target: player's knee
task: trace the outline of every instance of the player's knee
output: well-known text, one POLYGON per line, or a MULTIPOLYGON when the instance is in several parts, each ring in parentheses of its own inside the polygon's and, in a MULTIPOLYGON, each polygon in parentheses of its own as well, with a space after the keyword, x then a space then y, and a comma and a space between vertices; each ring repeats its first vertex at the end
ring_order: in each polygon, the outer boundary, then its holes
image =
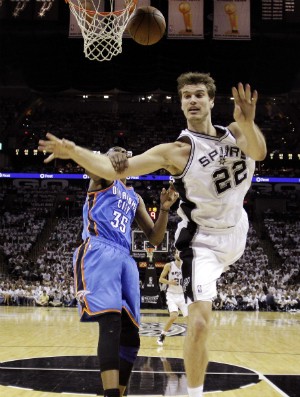
POLYGON ((120 358, 128 362, 133 363, 136 359, 139 350, 139 346, 122 346, 121 344, 120 349, 120 358))
POLYGON ((119 383, 122 386, 126 386, 128 383, 134 363, 136 359, 139 350, 140 344, 139 328, 132 322, 126 311, 123 311, 122 316, 122 329, 120 339, 120 347, 119 352, 120 360, 119 383))
POLYGON ((178 312, 171 312, 170 315, 170 319, 174 322, 178 317, 178 312))
POLYGON ((140 346, 140 339, 138 327, 137 327, 132 323, 127 323, 125 327, 124 325, 121 332, 120 343, 120 358, 132 363, 134 362, 137 356, 140 346))
POLYGON ((198 319, 197 317, 192 319, 192 321, 189 320, 189 328, 188 326, 189 334, 190 338, 195 339, 193 340, 205 339, 207 336, 209 328, 208 324, 203 317, 199 317, 198 319))
POLYGON ((133 323, 130 327, 126 327, 126 329, 122 329, 120 339, 120 344, 123 346, 131 346, 139 348, 140 346, 140 342, 139 329, 133 323))
POLYGON ((101 373, 108 370, 119 369, 119 345, 121 329, 121 315, 116 313, 110 313, 99 316, 98 321, 100 327, 98 349, 98 355, 101 373))

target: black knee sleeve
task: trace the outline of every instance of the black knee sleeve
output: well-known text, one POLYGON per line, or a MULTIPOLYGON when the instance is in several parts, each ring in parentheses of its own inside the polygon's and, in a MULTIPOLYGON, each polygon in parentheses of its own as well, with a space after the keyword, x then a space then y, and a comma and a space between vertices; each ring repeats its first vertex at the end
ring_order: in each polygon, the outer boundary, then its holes
POLYGON ((119 384, 126 387, 128 384, 129 379, 132 371, 133 365, 133 363, 127 361, 121 358, 120 357, 120 361, 119 380, 119 384))
POLYGON ((130 377, 131 372, 139 350, 140 344, 139 328, 132 322, 125 310, 123 310, 122 315, 122 327, 120 339, 120 368, 119 379, 120 385, 125 386, 127 385, 130 377))
POLYGON ((126 333, 126 335, 121 336, 120 355, 120 365, 119 382, 121 386, 127 386, 131 373, 133 365, 136 359, 139 350, 140 344, 140 339, 137 327, 132 328, 130 333, 126 333))
POLYGON ((99 329, 98 356, 99 360, 100 370, 102 372, 109 370, 119 370, 119 348, 120 344, 121 324, 121 315, 117 313, 109 313, 101 315, 98 319, 99 329))
POLYGON ((126 348, 128 347, 132 347, 138 350, 139 350, 140 346, 140 339, 139 330, 138 328, 132 321, 125 310, 123 310, 122 315, 122 327, 120 339, 120 345, 126 348))

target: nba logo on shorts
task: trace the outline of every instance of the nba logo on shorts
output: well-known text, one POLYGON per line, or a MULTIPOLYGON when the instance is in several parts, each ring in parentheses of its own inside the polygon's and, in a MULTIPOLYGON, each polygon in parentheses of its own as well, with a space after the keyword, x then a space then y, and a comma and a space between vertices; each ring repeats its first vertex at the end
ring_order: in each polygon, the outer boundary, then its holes
POLYGON ((197 293, 200 294, 202 293, 202 289, 201 285, 197 285, 197 293))

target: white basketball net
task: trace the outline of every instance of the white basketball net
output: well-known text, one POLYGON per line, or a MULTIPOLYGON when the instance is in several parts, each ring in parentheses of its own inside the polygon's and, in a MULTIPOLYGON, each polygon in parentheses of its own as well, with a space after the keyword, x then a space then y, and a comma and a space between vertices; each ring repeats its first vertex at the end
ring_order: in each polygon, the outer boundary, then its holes
POLYGON ((81 30, 84 41, 84 53, 87 58, 91 60, 103 61, 108 60, 122 52, 122 37, 129 19, 136 6, 137 0, 124 0, 124 9, 118 10, 114 9, 115 0, 110 0, 106 3, 102 0, 65 0, 69 5, 70 10, 74 15, 81 30), (104 5, 109 3, 109 10, 104 10, 104 5))
POLYGON ((152 262, 155 249, 156 248, 146 248, 146 252, 148 259, 149 257, 149 262, 152 262))

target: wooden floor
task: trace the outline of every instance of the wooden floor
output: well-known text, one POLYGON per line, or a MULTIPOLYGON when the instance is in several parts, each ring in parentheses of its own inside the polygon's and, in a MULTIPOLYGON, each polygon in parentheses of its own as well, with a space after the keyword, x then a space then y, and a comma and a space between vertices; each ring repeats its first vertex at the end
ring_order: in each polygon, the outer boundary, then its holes
MULTIPOLYGON (((95 357, 98 338, 97 324, 84 324, 79 322, 77 310, 73 308, 54 308, 12 307, 0 306, 0 397, 45 397, 97 395, 86 388, 76 389, 87 378, 89 371, 98 377, 97 365, 88 364, 95 357), (66 389, 54 382, 59 376, 64 376, 66 389), (82 363, 73 368, 74 356, 82 363), (61 375, 63 370, 70 377, 68 382, 66 375, 61 375)), ((300 396, 300 313, 248 312, 213 312, 212 330, 209 342, 210 360, 205 391, 211 397, 219 397, 221 392, 223 397, 255 397, 300 396)), ((163 347, 159 347, 156 343, 157 336, 168 316, 167 312, 162 310, 142 310, 141 345, 138 362, 135 367, 128 395, 186 395, 186 388, 182 359, 182 349, 185 330, 183 318, 180 316, 173 329, 173 336, 168 336, 163 347), (171 385, 167 386, 167 381, 172 380, 171 385)))

